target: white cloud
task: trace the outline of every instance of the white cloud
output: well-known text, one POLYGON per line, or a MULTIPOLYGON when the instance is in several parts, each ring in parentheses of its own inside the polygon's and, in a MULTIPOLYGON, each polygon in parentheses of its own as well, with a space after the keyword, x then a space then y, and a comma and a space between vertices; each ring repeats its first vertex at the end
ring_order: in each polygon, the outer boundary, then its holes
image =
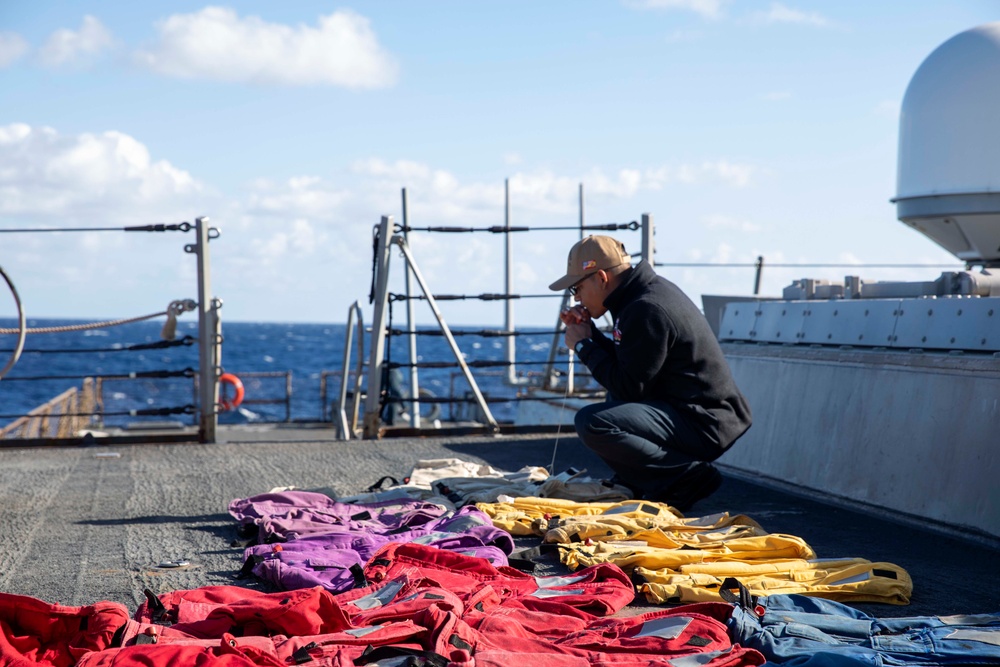
POLYGON ((397 64, 380 45, 366 17, 344 9, 319 18, 316 26, 300 25, 296 27, 267 22, 256 16, 240 17, 234 10, 220 7, 208 7, 196 13, 173 15, 158 24, 159 40, 150 50, 138 52, 135 58, 153 71, 177 78, 284 85, 333 85, 351 88, 378 88, 393 85, 397 76, 397 64))
POLYGON ((154 160, 146 146, 131 136, 117 131, 64 135, 51 128, 12 124, 0 127, 0 228, 54 229, 79 228, 110 230, 75 233, 17 233, 4 267, 14 274, 28 310, 35 316, 106 317, 155 312, 176 298, 191 298, 194 263, 182 245, 191 241, 191 232, 139 233, 117 233, 121 228, 163 223, 194 222, 196 216, 224 210, 215 197, 186 171, 164 160, 154 160))
POLYGON ((337 214, 343 205, 350 197, 350 193, 344 189, 317 177, 309 176, 293 177, 284 183, 277 185, 261 180, 254 185, 245 206, 246 210, 251 214, 282 218, 297 217, 320 219, 329 219, 337 214))
MULTIPOLYGON (((720 159, 701 163, 643 169, 625 168, 611 174, 597 168, 573 176, 559 175, 547 170, 517 172, 508 178, 512 194, 516 192, 519 207, 552 214, 570 214, 577 208, 580 184, 585 183, 585 196, 596 196, 607 199, 628 199, 643 191, 658 191, 669 185, 698 185, 717 183, 736 188, 748 187, 759 168, 753 165, 720 159)), ((404 160, 389 162, 375 158, 354 163, 352 170, 357 174, 373 178, 363 189, 373 201, 398 201, 398 192, 405 187, 421 193, 421 198, 411 205, 411 211, 429 214, 440 220, 495 221, 497 211, 503 204, 503 183, 464 183, 450 172, 416 162, 404 160)))
POLYGON ((625 5, 637 9, 655 9, 692 11, 706 18, 713 19, 721 18, 724 14, 724 8, 729 0, 623 0, 625 5))
POLYGON ((25 216, 37 219, 83 219, 96 215, 99 220, 132 219, 145 215, 170 212, 199 200, 204 194, 204 188, 188 173, 163 160, 153 161, 145 145, 128 135, 113 131, 96 134, 87 133, 74 136, 62 136, 52 128, 31 126, 19 123, 0 127, 0 200, 0 214, 25 216))
MULTIPOLYGON (((228 305, 223 317, 237 319, 325 319, 342 317, 349 302, 367 295, 370 284, 372 228, 382 214, 399 216, 401 188, 407 187, 409 222, 415 226, 483 227, 504 224, 504 180, 464 179, 449 170, 410 160, 367 159, 335 174, 304 174, 285 179, 258 178, 240 192, 220 196, 184 169, 151 155, 149 149, 135 138, 117 131, 64 135, 51 128, 14 124, 0 127, 0 226, 95 227, 188 221, 205 214, 224 234, 212 244, 213 289, 228 305)), ((7 261, 32 302, 32 312, 90 317, 103 308, 110 316, 149 312, 176 298, 190 296, 194 263, 174 239, 155 234, 20 234, 7 261)), ((572 228, 578 221, 580 184, 584 182, 588 220, 597 223, 631 220, 642 196, 665 186, 686 188, 682 175, 689 172, 692 185, 740 186, 749 180, 755 166, 722 159, 650 169, 639 167, 566 174, 544 169, 518 171, 509 177, 514 225, 572 228)), ((434 293, 493 293, 503 290, 503 235, 416 233, 410 241, 421 272, 434 293)), ((542 293, 558 268, 551 257, 565 253, 566 232, 541 232, 513 237, 518 259, 515 292, 542 293)), ((496 315, 497 303, 472 304, 466 322, 489 321, 496 315)), ((748 229, 747 220, 716 218, 709 221, 720 229, 748 229)), ((401 281, 403 266, 394 252, 392 281, 401 281)), ((448 306, 448 317, 467 311, 448 306)))
POLYGON ((0 68, 4 68, 10 65, 26 53, 28 49, 28 43, 20 35, 10 32, 0 32, 0 68))
POLYGON ((688 185, 694 185, 709 182, 721 182, 732 187, 742 188, 747 186, 758 169, 755 165, 732 162, 725 159, 719 159, 714 161, 706 160, 699 164, 683 164, 676 166, 645 170, 643 174, 643 187, 658 190, 671 183, 678 183, 688 185))
POLYGON ((255 260, 270 266, 287 259, 294 262, 314 253, 317 247, 326 241, 327 235, 316 230, 314 226, 306 219, 296 219, 291 221, 288 229, 274 232, 262 238, 252 238, 250 244, 254 252, 255 260))
POLYGON ((747 186, 756 170, 753 165, 734 163, 724 159, 722 160, 704 162, 701 166, 703 172, 712 176, 732 186, 741 188, 747 186))
POLYGON ((760 12, 756 14, 756 18, 762 22, 771 24, 778 23, 785 23, 809 25, 820 27, 827 27, 832 25, 831 20, 817 12, 806 12, 792 8, 774 1, 766 12, 760 12))
POLYGON ((54 67, 66 65, 83 65, 113 46, 112 33, 95 17, 86 15, 78 31, 63 29, 58 30, 49 37, 39 51, 39 59, 45 66, 54 67))

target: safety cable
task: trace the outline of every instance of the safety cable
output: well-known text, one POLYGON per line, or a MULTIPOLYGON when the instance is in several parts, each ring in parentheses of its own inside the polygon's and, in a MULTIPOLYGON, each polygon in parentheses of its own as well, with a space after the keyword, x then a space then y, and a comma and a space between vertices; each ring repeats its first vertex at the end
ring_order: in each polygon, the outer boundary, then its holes
POLYGON ((416 227, 397 224, 393 226, 396 233, 403 232, 418 231, 452 233, 463 233, 486 232, 495 234, 516 232, 539 231, 557 231, 570 230, 574 231, 587 230, 613 231, 618 230, 637 230, 641 227, 637 221, 633 221, 626 223, 609 223, 593 225, 531 227, 527 226, 502 226, 498 225, 487 227, 458 227, 452 226, 416 227))
MULTIPOLYGON (((522 331, 488 330, 454 330, 451 332, 453 336, 478 336, 486 338, 493 337, 511 337, 536 335, 541 336, 550 336, 557 333, 561 333, 561 331, 522 331)), ((439 329, 417 330, 412 331, 397 329, 387 329, 386 333, 390 336, 408 335, 437 336, 444 336, 443 331, 439 329)))
POLYGON ((99 231, 152 232, 176 231, 187 232, 196 227, 190 223, 185 222, 176 224, 155 224, 138 226, 116 227, 95 227, 73 228, 20 228, 0 229, 0 233, 33 233, 56 232, 92 232, 99 231))
POLYGON ((4 379, 5 382, 22 381, 65 380, 81 380, 89 378, 99 377, 104 380, 147 379, 157 379, 179 377, 193 378, 197 372, 191 367, 179 371, 161 370, 154 371, 132 372, 125 374, 103 375, 98 374, 76 375, 34 376, 8 377, 4 379))
MULTIPOLYGON (((562 297, 562 293, 553 293, 520 295, 514 294, 510 295, 497 293, 485 293, 477 295, 440 295, 436 294, 432 297, 438 301, 473 300, 494 301, 507 300, 562 297)), ((429 297, 425 295, 416 295, 408 296, 404 294, 389 293, 389 301, 418 300, 425 300, 429 297)))
MULTIPOLYGON (((532 361, 505 361, 483 360, 474 360, 470 361, 466 361, 465 365, 471 368, 484 368, 499 367, 522 366, 546 366, 551 365, 549 361, 542 360, 532 361)), ((460 363, 443 361, 439 362, 430 361, 426 362, 405 363, 397 362, 387 362, 383 365, 390 369, 401 368, 418 368, 433 369, 456 368, 461 367, 460 363)))
POLYGON ((183 406, 164 408, 148 408, 111 412, 62 413, 58 412, 34 414, 16 414, 12 415, 0 414, 0 419, 16 419, 25 418, 30 420, 39 419, 57 419, 63 417, 90 417, 99 416, 103 417, 114 416, 162 416, 176 414, 195 414, 197 410, 196 406, 192 404, 183 406))
MULTIPOLYGON (((905 263, 895 264, 887 263, 865 264, 831 263, 771 263, 763 262, 763 268, 956 268, 956 264, 909 264, 905 263)), ((744 268, 757 268, 762 265, 758 262, 735 262, 729 263, 721 262, 717 263, 709 262, 658 262, 653 264, 654 267, 744 268)))
MULTIPOLYGON (((41 349, 24 349, 22 354, 62 354, 85 353, 103 353, 124 352, 154 349, 161 349, 179 346, 192 346, 197 340, 194 336, 187 335, 180 339, 167 341, 158 341, 151 343, 143 343, 119 347, 103 348, 68 349, 51 348, 41 349)), ((0 348, 0 352, 9 352, 12 350, 0 348)))
MULTIPOLYGON (((430 404, 467 403, 472 402, 471 397, 432 397, 422 396, 418 398, 389 396, 385 399, 385 403, 426 403, 430 404)), ((488 397, 484 395, 484 400, 489 403, 504 403, 542 401, 552 401, 553 397, 539 396, 488 397)), ((574 394, 574 398, 588 399, 593 398, 604 398, 605 392, 598 391, 578 394, 574 394)))

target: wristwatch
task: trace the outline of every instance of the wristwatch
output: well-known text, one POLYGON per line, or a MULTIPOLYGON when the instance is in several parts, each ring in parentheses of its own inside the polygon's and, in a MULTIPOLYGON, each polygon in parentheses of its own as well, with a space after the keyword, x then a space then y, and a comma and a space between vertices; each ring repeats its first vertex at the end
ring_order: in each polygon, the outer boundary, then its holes
POLYGON ((583 348, 584 344, 589 342, 592 340, 589 338, 585 338, 575 342, 574 349, 575 353, 579 356, 583 348))

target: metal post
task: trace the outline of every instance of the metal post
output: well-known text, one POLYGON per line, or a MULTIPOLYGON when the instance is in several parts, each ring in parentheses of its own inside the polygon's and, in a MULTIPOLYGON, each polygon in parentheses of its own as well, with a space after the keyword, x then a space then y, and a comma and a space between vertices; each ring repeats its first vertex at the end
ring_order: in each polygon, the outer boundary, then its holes
POLYGON ((378 438, 380 422, 380 402, 386 333, 385 328, 385 320, 388 303, 388 275, 390 252, 390 234, 393 222, 392 216, 382 216, 378 229, 378 242, 376 252, 376 282, 374 294, 374 307, 372 327, 372 347, 370 356, 364 418, 363 435, 366 439, 378 438))
POLYGON ((755 273, 754 295, 759 295, 760 285, 762 276, 762 272, 764 264, 764 260, 763 256, 758 256, 755 264, 755 268, 756 274, 755 273))
POLYGON ((654 241, 654 228, 651 214, 645 213, 641 217, 641 258, 645 261, 652 267, 654 263, 655 246, 654 241))
MULTIPOLYGON (((561 335, 561 318, 557 315, 555 326, 555 332, 552 340, 546 365, 545 379, 543 384, 544 388, 552 389, 556 388, 557 384, 555 369, 555 359, 561 335)), ((579 240, 584 239, 585 211, 584 186, 581 182, 578 189, 578 200, 579 240)), ((563 296, 558 313, 572 305, 572 300, 568 290, 563 296)), ((571 350, 568 364, 572 365, 574 358, 571 350)))
MULTIPOLYGON (((405 273, 405 292, 407 299, 406 305, 409 357, 410 365, 410 396, 414 401, 411 407, 410 423, 413 428, 420 428, 420 416, 419 393, 418 370, 416 366, 417 360, 417 351, 413 302, 411 298, 411 274, 408 269, 405 273)), ((408 232, 406 228, 409 226, 407 193, 405 188, 402 188, 402 212, 404 229, 403 236, 408 242, 408 232)))
POLYGON ((349 430, 353 434, 357 431, 359 419, 359 411, 362 392, 362 385, 364 370, 364 335, 365 331, 361 309, 357 308, 357 315, 358 319, 356 333, 358 340, 358 350, 355 374, 355 379, 349 425, 349 430))
POLYGON ((285 376, 286 384, 285 404, 286 412, 286 417, 285 422, 287 423, 291 422, 291 405, 293 389, 292 384, 292 372, 288 371, 285 376))
POLYGON ((495 432, 499 432, 499 425, 495 420, 456 342, 449 328, 439 310, 435 299, 424 281, 404 239, 400 236, 394 236, 391 241, 399 246, 405 257, 408 264, 441 328, 442 332, 450 347, 462 371, 487 422, 495 432))
MULTIPOLYGON (((512 255, 512 236, 509 230, 511 222, 510 211, 509 179, 505 179, 505 189, 504 218, 506 228, 505 237, 505 294, 507 298, 505 304, 505 318, 504 323, 505 331, 509 334, 513 334, 515 326, 514 318, 513 301, 510 297, 512 293, 513 260, 512 255)), ((506 359, 508 363, 507 380, 508 384, 516 386, 526 383, 518 378, 515 365, 516 357, 516 343, 514 335, 508 335, 506 342, 506 359)))
POLYGON ((199 345, 199 402, 200 410, 199 433, 199 443, 215 443, 217 426, 218 380, 219 373, 215 350, 215 325, 213 319, 213 305, 211 296, 208 217, 200 217, 195 220, 196 243, 186 247, 187 252, 195 252, 197 261, 199 345))
POLYGON ((212 355, 214 370, 214 376, 216 379, 216 387, 213 405, 217 405, 219 389, 218 384, 218 379, 223 372, 222 359, 222 348, 223 340, 221 319, 219 312, 222 307, 222 299, 215 298, 211 300, 212 306, 210 312, 210 316, 211 322, 210 327, 213 333, 212 340, 212 355))
POLYGON ((341 381, 337 404, 337 439, 348 440, 353 435, 348 423, 346 408, 346 397, 349 378, 348 366, 353 345, 353 336, 354 316, 355 312, 360 313, 360 304, 356 300, 349 309, 345 335, 341 381))

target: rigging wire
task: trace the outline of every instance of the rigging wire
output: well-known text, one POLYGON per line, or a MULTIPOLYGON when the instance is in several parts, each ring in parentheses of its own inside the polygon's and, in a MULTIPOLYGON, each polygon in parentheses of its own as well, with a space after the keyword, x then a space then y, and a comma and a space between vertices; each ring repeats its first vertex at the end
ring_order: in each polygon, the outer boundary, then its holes
MULTIPOLYGON (((124 352, 154 349, 162 349, 179 346, 190 346, 198 341, 195 337, 188 335, 180 339, 175 340, 136 344, 118 347, 102 348, 68 349, 52 348, 24 349, 22 354, 61 354, 84 353, 103 353, 124 352)), ((12 350, 0 348, 0 352, 9 352, 12 350)))
MULTIPOLYGON (((432 295, 435 300, 442 301, 467 300, 479 300, 488 301, 511 300, 537 298, 546 298, 561 297, 561 293, 553 293, 518 295, 514 294, 510 295, 497 293, 484 293, 477 295, 432 295)), ((429 297, 425 295, 412 295, 408 296, 404 294, 389 293, 389 301, 420 300, 425 300, 429 297)))
MULTIPOLYGON (((956 264, 933 264, 885 263, 863 264, 833 263, 763 263, 764 268, 956 268, 956 264)), ((653 267, 687 267, 710 268, 757 268, 762 265, 757 262, 655 262, 653 267)))
POLYGON ((49 419, 65 417, 84 417, 105 416, 163 416, 177 414, 195 414, 197 408, 193 403, 182 406, 159 408, 147 408, 112 412, 90 413, 52 413, 17 415, 0 414, 0 419, 49 419))
POLYGON ((447 233, 466 233, 485 232, 497 234, 504 233, 535 231, 559 231, 570 230, 574 231, 587 230, 604 231, 627 230, 636 231, 641 227, 637 221, 632 221, 627 223, 609 223, 593 225, 573 226, 546 226, 542 227, 528 226, 505 226, 498 225, 487 227, 461 227, 453 226, 415 227, 398 224, 394 225, 394 233, 402 232, 419 231, 447 233))
MULTIPOLYGON (((491 337, 506 337, 529 336, 535 335, 542 336, 550 336, 554 334, 561 333, 561 331, 523 331, 489 330, 484 329, 482 330, 452 330, 452 336, 467 336, 472 335, 486 338, 491 337)), ((411 331, 399 329, 387 329, 386 333, 390 336, 411 335, 441 336, 445 335, 441 329, 435 329, 417 330, 411 331)))
MULTIPOLYGON (((431 404, 470 403, 471 399, 467 397, 434 397, 422 396, 418 398, 408 397, 390 396, 385 399, 385 403, 426 403, 431 404)), ((484 400, 488 403, 501 403, 547 401, 551 401, 552 397, 544 396, 514 396, 508 397, 484 396, 484 400)), ((602 398, 606 395, 602 390, 583 394, 579 394, 575 396, 583 399, 596 398, 602 398)))
MULTIPOLYGON (((179 377, 194 378, 195 370, 191 367, 181 370, 163 370, 132 372, 125 374, 103 375, 96 376, 104 380, 147 379, 157 379, 179 377)), ((18 381, 70 380, 80 380, 95 377, 94 373, 87 375, 64 375, 42 376, 25 376, 6 378, 7 382, 18 381)))
MULTIPOLYGON (((513 361, 485 360, 474 360, 465 362, 466 366, 473 368, 488 368, 518 366, 546 366, 551 365, 549 361, 542 360, 534 361, 513 361)), ((412 362, 408 363, 398 362, 386 362, 385 366, 390 369, 399 368, 431 368, 435 369, 452 368, 457 368, 462 366, 456 362, 439 361, 441 362, 429 361, 427 362, 412 362)))
POLYGON ((115 227, 75 227, 53 228, 16 228, 0 229, 0 233, 34 233, 57 232, 93 232, 97 231, 154 232, 176 231, 187 232, 196 227, 190 223, 185 222, 176 224, 156 224, 137 226, 115 227))

